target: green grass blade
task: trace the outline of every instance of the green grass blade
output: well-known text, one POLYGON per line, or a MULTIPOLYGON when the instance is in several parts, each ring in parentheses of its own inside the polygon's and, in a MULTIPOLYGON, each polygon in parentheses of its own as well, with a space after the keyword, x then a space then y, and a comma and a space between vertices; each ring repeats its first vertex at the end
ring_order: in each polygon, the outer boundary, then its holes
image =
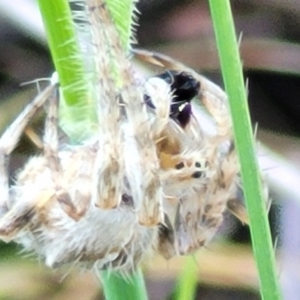
POLYGON ((102 281, 105 298, 107 300, 122 300, 126 299, 135 300, 148 300, 147 296, 145 284, 142 273, 139 269, 138 271, 127 279, 125 279, 117 274, 111 273, 105 271, 101 272, 101 281, 102 281))
POLYGON ((59 77, 60 86, 61 86, 65 101, 68 106, 79 105, 79 100, 84 101, 84 98, 78 96, 78 92, 73 87, 82 84, 84 70, 84 66, 81 57, 81 52, 78 45, 76 33, 70 9, 68 0, 57 0, 53 1, 45 0, 38 0, 39 6, 47 36, 48 42, 55 68, 59 77))
POLYGON ((138 0, 106 0, 107 5, 115 25, 120 37, 121 44, 123 45, 125 51, 128 51, 130 48, 130 43, 134 41, 133 34, 134 17, 135 9, 135 3, 138 0))
POLYGON ((68 0, 57 0, 53 1, 45 0, 38 0, 38 2, 44 25, 53 62, 58 75, 62 96, 60 103, 60 122, 61 126, 68 135, 74 141, 78 141, 83 137, 87 127, 91 127, 87 122, 93 122, 93 109, 86 104, 90 99, 84 63, 80 47, 78 43, 77 36, 68 0))
POLYGON ((179 276, 175 292, 175 298, 173 299, 178 300, 195 299, 196 292, 198 283, 198 266, 196 262, 194 257, 190 256, 185 259, 185 263, 184 267, 179 276))
POLYGON ((277 300, 282 299, 277 273, 275 266, 275 260, 270 233, 260 175, 258 169, 256 154, 254 148, 254 141, 248 108, 247 101, 247 97, 245 89, 238 47, 229 0, 209 0, 215 32, 225 87, 229 98, 231 112, 233 121, 235 141, 240 160, 242 179, 247 208, 250 220, 250 228, 255 259, 259 273, 262 300, 277 300))

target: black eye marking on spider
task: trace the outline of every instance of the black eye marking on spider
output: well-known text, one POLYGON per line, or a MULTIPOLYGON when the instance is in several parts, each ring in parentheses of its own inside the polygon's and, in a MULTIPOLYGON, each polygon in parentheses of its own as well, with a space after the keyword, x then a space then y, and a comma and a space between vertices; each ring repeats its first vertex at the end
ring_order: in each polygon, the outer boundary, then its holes
POLYGON ((171 117, 177 121, 179 122, 179 123, 183 128, 189 123, 191 114, 192 114, 192 108, 190 104, 191 103, 186 102, 185 103, 177 107, 177 104, 172 103, 171 106, 171 112, 170 117, 171 117))
POLYGON ((195 167, 200 168, 201 166, 202 165, 198 162, 196 162, 195 165, 195 167))
POLYGON ((196 179, 201 178, 202 174, 202 172, 201 171, 197 171, 193 173, 192 176, 192 177, 196 179))
MULTIPOLYGON (((200 82, 198 81, 189 74, 185 72, 181 72, 173 70, 169 70, 165 72, 157 75, 154 77, 160 78, 170 85, 170 89, 173 97, 170 108, 170 116, 175 120, 183 127, 184 127, 188 124, 192 110, 190 102, 199 92, 200 88, 200 82)), ((150 108, 154 109, 156 108, 151 99, 148 95, 144 95, 144 101, 150 108)))
POLYGON ((129 206, 133 206, 133 197, 126 194, 123 194, 122 197, 122 203, 129 206))
POLYGON ((184 168, 185 166, 183 162, 181 162, 176 165, 175 166, 176 169, 178 170, 184 168))

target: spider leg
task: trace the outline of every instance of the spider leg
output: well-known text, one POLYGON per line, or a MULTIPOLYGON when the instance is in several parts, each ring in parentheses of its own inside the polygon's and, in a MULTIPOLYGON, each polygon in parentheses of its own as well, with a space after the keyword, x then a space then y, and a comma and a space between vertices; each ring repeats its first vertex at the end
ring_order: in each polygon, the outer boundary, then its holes
POLYGON ((9 196, 9 186, 8 179, 9 177, 7 169, 8 156, 9 156, 16 146, 21 136, 29 121, 40 107, 41 107, 50 96, 55 88, 55 85, 49 85, 46 89, 37 95, 24 109, 20 114, 8 128, 0 138, 0 203, 0 216, 4 214, 8 210, 9 196))
POLYGON ((94 1, 87 2, 90 9, 91 23, 98 24, 94 29, 94 41, 106 41, 101 43, 102 48, 104 43, 108 51, 99 50, 97 56, 99 71, 103 78, 100 88, 103 94, 99 98, 99 121, 103 135, 108 137, 103 139, 99 145, 99 162, 95 165, 101 165, 98 171, 98 179, 96 183, 99 187, 98 205, 112 207, 120 204, 124 178, 128 181, 134 200, 134 205, 138 212, 140 225, 153 226, 159 223, 163 219, 162 206, 162 190, 159 178, 159 165, 154 138, 151 132, 150 118, 143 98, 144 94, 143 86, 136 79, 128 59, 125 55, 117 33, 113 25, 106 7, 103 1, 94 1), (118 63, 116 78, 111 76, 112 60, 118 63), (110 201, 109 206, 104 203, 110 201), (107 57, 109 52, 110 62, 107 57), (112 200, 118 197, 116 201, 112 200))
POLYGON ((159 241, 157 249, 160 255, 162 255, 165 259, 169 259, 172 257, 176 255, 175 235, 173 226, 172 225, 167 214, 164 214, 164 224, 159 224, 159 230, 158 235, 159 241))
POLYGON ((249 218, 245 207, 241 200, 236 198, 231 198, 233 199, 228 200, 227 205, 227 209, 235 216, 244 224, 249 224, 249 218))
POLYGON ((12 200, 9 194, 9 190, 7 166, 7 159, 18 143, 20 137, 29 121, 39 108, 41 107, 54 91, 56 85, 49 85, 45 90, 40 93, 29 103, 15 120, 4 133, 0 139, 0 193, 1 197, 0 202, 0 209, 1 215, 5 215, 0 220, 0 237, 5 241, 10 241, 17 232, 27 224, 34 214, 35 207, 51 198, 51 191, 41 191, 32 197, 32 191, 28 191, 29 198, 16 203, 9 212, 11 199, 12 200))
MULTIPOLYGON (((55 194, 56 198, 62 208, 69 216, 75 220, 80 219, 85 212, 86 206, 79 202, 81 206, 81 210, 77 210, 77 209, 72 201, 71 197, 67 190, 66 183, 64 179, 62 166, 61 161, 59 157, 58 146, 59 148, 58 141, 58 90, 55 90, 49 98, 48 103, 49 103, 45 126, 44 141, 44 155, 49 168, 51 172, 51 177, 55 187, 55 194)), ((79 198, 86 203, 88 201, 86 197, 81 197, 81 191, 78 189, 75 194, 79 198)), ((81 175, 79 174, 77 177, 81 175)))
POLYGON ((111 53, 115 49, 111 49, 107 34, 104 30, 108 30, 107 24, 103 25, 104 22, 103 17, 106 11, 105 5, 101 2, 90 0, 85 3, 87 3, 88 19, 90 23, 95 25, 91 27, 92 45, 97 53, 95 64, 95 73, 102 77, 95 79, 95 99, 97 99, 97 113, 99 126, 98 141, 98 152, 96 158, 93 179, 92 195, 94 204, 101 209, 109 209, 117 207, 121 202, 124 171, 123 148, 121 126, 121 109, 114 76, 119 76, 112 74, 111 53))
POLYGON ((20 230, 28 224, 28 223, 35 214, 37 209, 45 204, 52 198, 54 194, 52 189, 41 190, 33 195, 32 192, 34 190, 31 186, 31 189, 26 192, 23 196, 22 200, 16 203, 11 210, 8 211, 0 220, 0 236, 1 240, 7 242, 11 241, 20 230))
MULTIPOLYGON (((140 174, 141 180, 141 185, 136 184, 134 179, 135 175, 131 173, 127 175, 133 183, 133 189, 138 189, 136 200, 138 207, 139 224, 147 226, 155 226, 163 220, 162 199, 163 198, 162 189, 159 178, 159 162, 156 151, 155 134, 153 130, 157 124, 151 126, 149 117, 144 100, 144 91, 136 80, 128 59, 124 55, 115 29, 110 35, 111 39, 111 46, 115 51, 115 58, 123 67, 120 68, 121 74, 120 74, 123 81, 123 90, 121 94, 124 102, 127 119, 133 129, 137 151, 139 155, 138 165, 136 167, 140 174)), ((104 15, 107 24, 110 20, 108 14, 104 15)), ((161 95, 158 90, 156 99, 161 95)), ((114 28, 112 25, 110 28, 114 28)))

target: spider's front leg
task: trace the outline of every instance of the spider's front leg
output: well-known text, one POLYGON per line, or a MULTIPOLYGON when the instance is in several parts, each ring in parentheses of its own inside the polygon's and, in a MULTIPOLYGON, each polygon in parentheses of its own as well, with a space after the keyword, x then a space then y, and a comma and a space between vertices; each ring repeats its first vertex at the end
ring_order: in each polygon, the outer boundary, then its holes
MULTIPOLYGON (((69 216, 75 220, 80 219, 84 214, 88 206, 90 195, 84 188, 84 182, 76 186, 76 191, 71 195, 68 192, 59 155, 58 132, 58 90, 55 90, 48 100, 48 111, 45 124, 44 143, 44 155, 49 169, 51 173, 51 178, 54 184, 55 196, 61 207, 69 216), (74 204, 72 196, 79 199, 74 199, 77 204, 76 208, 74 204)), ((79 169, 75 178, 81 178, 79 169)))
MULTIPOLYGON (((220 182, 219 188, 221 191, 223 186, 228 194, 226 205, 227 209, 244 224, 249 224, 248 215, 245 206, 241 198, 241 194, 238 195, 239 186, 241 185, 239 174, 240 170, 238 159, 235 149, 233 138, 232 125, 228 104, 227 96, 223 90, 207 79, 200 75, 197 76, 201 82, 203 89, 200 94, 201 101, 213 118, 216 124, 217 133, 215 137, 211 139, 211 143, 218 145, 220 152, 225 150, 221 150, 224 145, 223 142, 227 143, 227 150, 223 153, 223 157, 220 161, 220 173, 218 181, 220 182)), ((266 191, 266 197, 268 194, 266 191)))
MULTIPOLYGON (((32 216, 36 203, 40 200, 39 197, 31 197, 31 199, 27 201, 19 201, 11 210, 12 203, 12 199, 10 199, 10 192, 8 180, 9 177, 7 167, 8 157, 17 145, 18 141, 29 121, 33 117, 36 112, 46 101, 51 95, 56 88, 56 85, 51 84, 43 91, 36 96, 24 109, 11 125, 9 126, 0 139, 0 217, 3 216, 0 222, 0 236, 7 240, 7 236, 12 235, 17 230, 25 225, 32 216)), ((42 194, 40 198, 43 198, 42 194)))
POLYGON ((100 5, 92 0, 87 1, 87 14, 89 22, 95 25, 91 27, 91 33, 92 47, 95 53, 94 55, 95 61, 94 96, 97 102, 97 108, 98 126, 99 126, 97 146, 98 150, 96 157, 93 174, 92 193, 92 200, 94 205, 102 209, 110 209, 118 207, 122 201, 123 185, 125 168, 123 155, 124 149, 124 144, 121 126, 123 119, 121 112, 120 98, 118 94, 118 87, 116 81, 117 76, 112 61, 115 49, 111 45, 112 34, 117 34, 112 31, 113 26, 107 18, 107 10, 106 5, 100 5))
POLYGON ((162 80, 157 78, 153 78, 145 83, 145 97, 150 101, 152 106, 155 107, 155 116, 152 120, 151 113, 147 113, 148 109, 147 99, 142 105, 142 113, 138 111, 137 106, 133 103, 128 107, 130 120, 135 128, 136 138, 141 154, 141 164, 144 194, 143 192, 142 206, 140 210, 140 224, 148 226, 154 226, 164 221, 162 205, 162 200, 164 196, 161 183, 159 157, 157 153, 157 148, 160 138, 164 135, 164 131, 167 127, 169 119, 170 104, 172 96, 170 92, 169 85, 162 80))
POLYGON ((93 43, 100 48, 99 42, 101 42, 101 51, 97 51, 97 73, 102 75, 97 94, 98 98, 98 113, 100 126, 99 139, 99 151, 96 163, 97 167, 94 187, 98 189, 97 205, 103 208, 111 208, 119 205, 122 198, 122 194, 128 190, 133 199, 133 206, 137 212, 140 225, 155 226, 163 219, 162 206, 162 190, 159 177, 159 164, 154 137, 152 133, 150 118, 144 100, 144 90, 141 82, 136 79, 128 58, 120 42, 118 35, 105 5, 97 6, 93 5, 93 1, 88 1, 90 19, 93 24, 100 24, 93 28, 93 43), (115 72, 111 72, 115 65, 115 72))

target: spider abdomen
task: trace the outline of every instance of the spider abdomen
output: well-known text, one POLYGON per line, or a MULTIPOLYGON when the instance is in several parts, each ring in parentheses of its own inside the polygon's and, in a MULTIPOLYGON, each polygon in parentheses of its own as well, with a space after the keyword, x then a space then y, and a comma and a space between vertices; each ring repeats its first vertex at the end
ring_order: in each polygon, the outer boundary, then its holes
MULTIPOLYGON (((140 226, 134 209, 125 203, 114 209, 104 210, 97 207, 91 202, 91 183, 86 180, 84 189, 89 192, 86 199, 76 198, 76 193, 80 192, 82 178, 77 176, 78 170, 84 168, 90 178, 95 160, 95 150, 91 147, 86 146, 72 151, 65 151, 60 154, 63 170, 63 181, 73 200, 75 206, 79 207, 85 204, 83 216, 77 221, 73 219, 62 210, 55 196, 55 190, 44 157, 36 157, 31 159, 19 175, 15 189, 18 199, 28 198, 27 192, 35 186, 35 191, 38 185, 41 197, 45 196, 49 199, 40 199, 34 208, 35 213, 27 225, 30 231, 22 230, 16 237, 16 241, 24 244, 27 250, 37 252, 45 261, 48 266, 56 267, 77 261, 79 264, 90 265, 96 264, 100 268, 106 268, 113 264, 116 269, 133 269, 140 260, 152 251, 152 247, 156 240, 156 229, 140 226), (115 261, 123 252, 123 259, 118 266, 115 261), (35 174, 31 173, 34 168, 40 171, 35 174)), ((38 196, 39 192, 35 192, 34 197, 38 196)))

